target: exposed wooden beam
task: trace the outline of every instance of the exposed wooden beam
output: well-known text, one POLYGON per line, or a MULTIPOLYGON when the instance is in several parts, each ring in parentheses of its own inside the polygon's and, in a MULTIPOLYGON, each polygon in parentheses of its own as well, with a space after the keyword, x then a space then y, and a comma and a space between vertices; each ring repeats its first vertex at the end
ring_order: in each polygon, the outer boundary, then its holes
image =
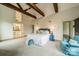
POLYGON ((43 16, 45 16, 45 14, 33 3, 27 3, 27 5, 28 5, 35 10, 40 14, 43 16))
POLYGON ((58 4, 57 3, 53 3, 54 9, 57 14, 58 11, 58 4))
POLYGON ((33 4, 37 4, 39 3, 35 3, 33 4))
POLYGON ((25 9, 24 11, 27 11, 32 8, 27 8, 29 9, 25 9))
POLYGON ((33 15, 27 12, 26 12, 19 8, 9 3, 0 3, 0 4, 10 8, 14 10, 18 11, 24 14, 36 19, 36 16, 33 15))
POLYGON ((19 8, 23 10, 23 9, 19 3, 15 3, 19 6, 19 8))
MULTIPOLYGON (((32 8, 30 6, 29 8, 24 10, 25 11, 27 11, 32 8)), ((35 3, 33 4, 37 4, 39 3, 35 3)))

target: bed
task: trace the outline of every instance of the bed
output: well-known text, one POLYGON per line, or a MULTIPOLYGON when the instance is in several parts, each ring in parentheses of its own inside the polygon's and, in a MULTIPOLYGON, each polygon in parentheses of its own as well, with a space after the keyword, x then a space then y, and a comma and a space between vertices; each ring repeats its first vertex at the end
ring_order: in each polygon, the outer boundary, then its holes
POLYGON ((28 34, 26 42, 27 45, 29 42, 29 40, 32 40, 34 45, 40 46, 44 46, 49 40, 49 34, 50 36, 49 32, 50 34, 50 29, 44 28, 42 28, 38 30, 36 34, 28 34))

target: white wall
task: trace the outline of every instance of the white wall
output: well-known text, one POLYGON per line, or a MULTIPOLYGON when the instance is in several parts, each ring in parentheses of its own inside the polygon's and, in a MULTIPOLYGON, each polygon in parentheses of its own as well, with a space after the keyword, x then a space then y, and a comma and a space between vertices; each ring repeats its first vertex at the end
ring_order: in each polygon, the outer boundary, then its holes
POLYGON ((0 5, 0 39, 2 40, 10 38, 11 38, 13 37, 12 33, 13 35, 12 29, 13 31, 13 25, 12 25, 15 21, 15 11, 4 6, 0 5))
POLYGON ((35 26, 36 28, 34 29, 41 28, 49 28, 52 32, 53 30, 53 32, 55 36, 56 41, 57 40, 61 40, 62 39, 63 31, 63 25, 62 21, 53 19, 47 19, 49 18, 45 19, 41 19, 38 21, 36 21, 35 26), (51 24, 50 21, 49 20, 51 20, 51 24), (38 24, 37 25, 37 23, 38 23, 38 24))
MULTIPOLYGON (((0 39, 2 40, 10 38, 14 37, 13 36, 13 23, 14 23, 16 19, 15 15, 15 11, 2 5, 0 5, 0 39)), ((24 33, 27 34, 32 33, 32 22, 34 19, 30 17, 23 14, 22 17, 23 15, 22 20, 23 18, 22 22, 24 26, 24 33)))
POLYGON ((24 26, 24 32, 26 35, 32 33, 32 29, 33 21, 36 20, 32 18, 23 14, 22 17, 22 22, 24 26))

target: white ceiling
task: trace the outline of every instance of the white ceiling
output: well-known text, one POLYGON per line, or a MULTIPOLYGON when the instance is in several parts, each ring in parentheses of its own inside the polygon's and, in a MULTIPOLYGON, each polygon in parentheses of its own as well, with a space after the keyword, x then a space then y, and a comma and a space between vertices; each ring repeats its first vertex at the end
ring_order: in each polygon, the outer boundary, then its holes
MULTIPOLYGON (((36 4, 39 9, 41 9, 41 12, 42 10, 45 14, 45 17, 52 15, 56 14, 55 13, 55 11, 52 3, 39 3, 37 4, 36 4)), ((79 6, 79 3, 58 3, 58 12, 60 12, 68 9, 76 6, 79 6)), ((43 18, 43 16, 42 16, 37 12, 33 9, 32 8, 27 11, 28 12, 36 16, 38 18, 36 19, 43 18)), ((20 3, 20 4, 23 8, 23 10, 30 8, 29 7, 29 6, 23 3, 20 3)), ((15 3, 11 3, 14 5, 18 7, 15 3)))
POLYGON ((58 4, 59 10, 59 11, 63 11, 73 7, 79 6, 79 3, 60 3, 58 4))

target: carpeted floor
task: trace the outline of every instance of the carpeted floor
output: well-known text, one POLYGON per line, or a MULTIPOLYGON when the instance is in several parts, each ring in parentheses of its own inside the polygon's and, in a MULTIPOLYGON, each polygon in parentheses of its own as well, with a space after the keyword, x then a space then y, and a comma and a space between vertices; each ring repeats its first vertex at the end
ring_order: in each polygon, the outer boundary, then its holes
POLYGON ((6 56, 12 56, 10 55, 15 56, 66 56, 61 52, 59 50, 59 41, 52 41, 46 42, 48 43, 43 46, 44 47, 34 46, 36 45, 27 46, 25 43, 26 40, 25 39, 21 40, 23 39, 17 40, 18 39, 14 40, 10 40, 3 42, 0 43, 0 55, 3 56, 1 55, 6 56))
POLYGON ((33 45, 29 46, 25 45, 20 48, 19 49, 18 51, 20 52, 16 55, 30 56, 66 56, 61 52, 59 50, 59 41, 53 41, 55 42, 49 41, 45 46, 41 47, 33 45))

